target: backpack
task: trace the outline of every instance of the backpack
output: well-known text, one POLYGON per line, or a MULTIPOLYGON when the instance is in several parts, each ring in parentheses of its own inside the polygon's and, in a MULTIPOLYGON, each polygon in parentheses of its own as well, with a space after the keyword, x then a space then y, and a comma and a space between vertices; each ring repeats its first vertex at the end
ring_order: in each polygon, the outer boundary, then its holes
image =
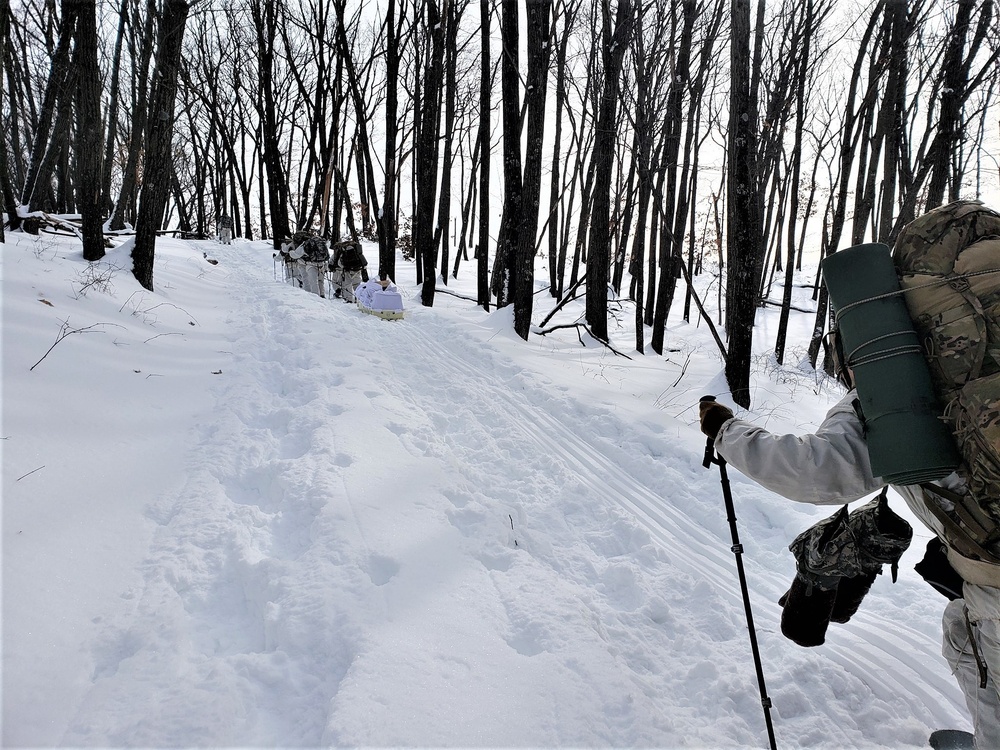
POLYGON ((315 236, 311 236, 302 243, 302 248, 304 252, 304 259, 308 261, 317 262, 326 262, 329 258, 329 253, 326 239, 315 236))
POLYGON ((944 498, 954 510, 947 513, 934 502, 927 505, 945 526, 946 541, 964 556, 1000 565, 1000 547, 993 546, 1000 540, 1000 214, 975 201, 958 201, 929 211, 905 226, 896 241, 892 254, 906 304, 921 342, 937 397, 944 407, 943 418, 953 432, 963 461, 957 471, 967 483, 969 494, 960 496, 928 484, 923 487, 944 498))
POLYGON ((340 256, 340 265, 347 271, 353 273, 360 271, 367 266, 367 261, 360 247, 360 245, 354 242, 348 242, 343 245, 340 256))

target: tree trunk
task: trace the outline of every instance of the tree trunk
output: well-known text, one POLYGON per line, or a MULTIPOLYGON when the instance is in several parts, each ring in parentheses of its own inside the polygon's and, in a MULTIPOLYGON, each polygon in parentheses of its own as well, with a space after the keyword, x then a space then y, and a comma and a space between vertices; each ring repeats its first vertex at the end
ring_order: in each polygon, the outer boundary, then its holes
POLYGON ((946 190, 950 182, 953 160, 964 135, 962 125, 962 111, 966 93, 968 70, 963 60, 967 36, 973 9, 977 0, 957 0, 957 11, 942 66, 943 85, 941 89, 940 113, 934 148, 928 159, 932 166, 925 208, 929 210, 943 204, 946 190))
POLYGON ((101 186, 103 209, 109 216, 113 209, 114 205, 111 195, 112 170, 117 138, 119 101, 120 95, 120 78, 122 49, 128 17, 127 6, 128 0, 121 0, 119 11, 119 24, 115 42, 115 48, 112 64, 111 81, 107 114, 108 125, 101 178, 101 186))
MULTIPOLYGON (((490 178, 491 166, 490 117, 481 116, 479 127, 480 148, 479 233, 477 253, 477 303, 488 312, 490 307, 489 272, 490 204, 490 178)), ((480 113, 491 112, 491 93, 492 85, 490 43, 492 10, 490 0, 480 0, 481 55, 480 78, 480 113)))
POLYGON ((277 35, 277 4, 268 0, 254 3, 252 8, 257 35, 259 81, 261 98, 259 112, 261 116, 263 157, 263 162, 267 177, 267 194, 271 223, 273 248, 279 249, 282 240, 292 234, 288 218, 289 202, 289 190, 287 176, 282 162, 283 150, 278 129, 274 83, 274 41, 277 35))
POLYGON ((33 140, 28 171, 22 193, 22 202, 28 205, 29 210, 33 210, 32 197, 41 193, 40 189, 36 188, 37 183, 49 180, 49 174, 42 174, 47 155, 55 146, 51 141, 60 96, 70 91, 68 84, 70 72, 71 46, 75 25, 75 9, 71 6, 65 8, 60 23, 58 44, 52 58, 49 76, 33 140))
POLYGON ((562 149, 562 114, 567 103, 566 67, 569 42, 576 12, 576 5, 564 9, 565 16, 562 34, 559 39, 556 61, 556 71, 555 108, 553 118, 555 125, 555 131, 553 142, 552 170, 550 175, 548 253, 550 295, 558 299, 562 283, 559 271, 559 245, 560 235, 557 225, 563 188, 560 150, 562 149))
POLYGON ((83 257, 89 261, 98 261, 105 256, 103 229, 103 197, 101 173, 102 135, 100 107, 101 91, 101 78, 98 66, 96 0, 75 0, 77 19, 74 65, 78 73, 78 85, 76 91, 76 147, 78 211, 81 215, 82 227, 83 257))
MULTIPOLYGON (((8 155, 5 137, 0 136, 0 189, 8 221, 12 230, 17 230, 20 226, 20 221, 17 202, 9 169, 8 155)), ((0 0, 0 68, 6 67, 9 41, 10 7, 9 0, 0 0)), ((5 128, 17 129, 17 118, 13 92, 9 92, 8 96, 9 102, 4 102, 4 87, 0 84, 0 113, 9 112, 9 119, 5 124, 5 128)), ((4 234, 3 221, 0 221, 0 242, 5 241, 4 234)))
POLYGON ((679 271, 683 238, 684 216, 680 215, 678 195, 679 190, 688 190, 685 184, 678 185, 678 163, 684 119, 683 100, 689 85, 690 59, 694 21, 699 12, 695 0, 683 0, 683 23, 675 70, 672 76, 667 103, 666 124, 665 160, 667 171, 667 185, 663 199, 664 204, 663 231, 668 235, 664 244, 666 251, 660 260, 657 296, 653 319, 651 346, 657 354, 662 354, 667 318, 674 294, 679 271))
POLYGON ((512 279, 518 237, 517 232, 521 214, 522 184, 520 98, 518 3, 514 0, 501 0, 501 26, 502 54, 501 62, 503 146, 504 201, 494 263, 492 286, 498 308, 508 305, 512 299, 512 279))
POLYGON ((810 57, 810 46, 813 34, 813 0, 805 0, 805 12, 804 27, 807 32, 803 35, 802 54, 797 72, 796 109, 794 136, 794 144, 791 155, 792 163, 790 170, 790 198, 787 240, 787 253, 782 304, 775 347, 775 356, 778 363, 783 365, 787 336, 787 330, 792 298, 793 276, 796 251, 796 234, 795 230, 799 207, 799 193, 798 189, 801 173, 801 159, 805 112, 806 94, 806 85, 809 77, 810 57))
POLYGON ((133 275, 145 289, 153 291, 153 273, 156 232, 162 222, 170 187, 171 144, 174 119, 174 107, 184 30, 189 10, 188 0, 165 0, 164 14, 161 23, 150 101, 149 127, 143 185, 137 219, 135 243, 132 251, 133 275))
POLYGON ((750 0, 732 0, 732 30, 730 68, 731 86, 728 144, 729 166, 727 185, 727 245, 729 258, 726 321, 729 344, 725 372, 733 401, 747 409, 750 405, 749 383, 754 319, 756 310, 760 250, 757 167, 756 94, 750 87, 750 0))
POLYGON ((632 29, 633 11, 630 0, 619 0, 613 30, 611 26, 611 10, 609 0, 601 0, 605 31, 603 37, 604 79, 593 154, 596 175, 588 245, 586 299, 586 320, 593 336, 603 341, 608 340, 607 315, 607 304, 610 256, 610 195, 618 101, 620 85, 619 78, 624 54, 632 29))
POLYGON ((423 275, 421 294, 422 305, 429 307, 433 305, 436 283, 436 258, 434 236, 434 220, 439 150, 440 115, 447 17, 447 6, 442 13, 437 0, 426 0, 426 21, 430 47, 423 78, 424 101, 421 110, 421 126, 415 154, 415 180, 417 191, 417 199, 415 207, 414 245, 423 275))
POLYGON ((386 79, 385 132, 384 185, 383 208, 381 223, 379 273, 395 279, 395 259, 397 216, 395 197, 397 178, 397 142, 398 124, 399 48, 402 24, 405 14, 401 16, 399 26, 395 22, 396 0, 388 0, 387 14, 385 22, 386 54, 386 79))
POLYGON ((520 206, 521 210, 520 225, 518 229, 513 278, 514 330, 522 339, 527 340, 530 331, 534 286, 534 258, 538 227, 546 95, 551 44, 550 27, 552 0, 536 0, 527 5, 527 76, 525 98, 527 113, 526 149, 520 206))
POLYGON ((123 170, 121 187, 109 225, 110 229, 118 231, 125 227, 126 220, 132 219, 135 205, 140 155, 145 148, 148 113, 147 101, 149 66, 153 50, 154 23, 157 11, 154 0, 148 0, 142 35, 140 40, 138 54, 133 57, 135 68, 136 89, 132 104, 129 147, 126 164, 123 170))

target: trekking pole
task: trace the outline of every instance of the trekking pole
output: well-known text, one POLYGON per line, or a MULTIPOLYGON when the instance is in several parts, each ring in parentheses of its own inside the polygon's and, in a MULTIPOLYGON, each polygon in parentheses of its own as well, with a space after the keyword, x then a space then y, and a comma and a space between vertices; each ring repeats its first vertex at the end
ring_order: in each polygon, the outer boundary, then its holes
MULTIPOLYGON (((745 573, 742 559, 743 547, 739 540, 734 504, 724 458, 715 452, 713 438, 709 437, 707 440, 703 463, 704 468, 708 469, 713 463, 719 466, 723 494, 730 526, 733 544, 731 548, 735 556, 742 593, 746 617, 761 699, 771 750, 776 750, 776 742, 770 714, 771 702, 767 694, 752 613, 745 573)), ((702 396, 701 401, 715 401, 715 396, 702 396)))

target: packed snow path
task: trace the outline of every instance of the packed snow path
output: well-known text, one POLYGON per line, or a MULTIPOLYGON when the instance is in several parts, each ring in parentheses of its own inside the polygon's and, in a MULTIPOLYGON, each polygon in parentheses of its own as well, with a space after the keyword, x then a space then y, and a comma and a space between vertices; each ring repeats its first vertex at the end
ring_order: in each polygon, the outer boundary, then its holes
MULTIPOLYGON (((654 409, 640 419, 552 378, 542 345, 513 360, 507 312, 461 317, 408 300, 406 321, 388 323, 275 281, 261 245, 211 246, 213 294, 231 311, 225 331, 215 332, 223 363, 210 391, 214 401, 190 436, 183 489, 158 495, 147 510, 156 532, 130 612, 108 623, 92 647, 93 673, 60 744, 74 746, 199 746, 766 747, 766 737, 717 469, 702 468, 703 440, 695 428, 654 409)), ((936 609, 917 615, 904 607, 908 592, 925 586, 912 572, 893 588, 882 578, 854 623, 834 627, 822 649, 801 650, 779 635, 777 601, 794 572, 786 542, 804 526, 802 512, 737 476, 732 476, 762 656, 779 747, 921 747, 931 727, 964 726, 960 699, 938 654, 936 609)))

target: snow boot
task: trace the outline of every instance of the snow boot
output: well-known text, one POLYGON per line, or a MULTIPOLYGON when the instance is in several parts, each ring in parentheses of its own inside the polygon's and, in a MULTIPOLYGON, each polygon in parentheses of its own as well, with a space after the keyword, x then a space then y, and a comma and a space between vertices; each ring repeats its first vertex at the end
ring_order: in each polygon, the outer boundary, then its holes
POLYGON ((974 750, 975 746, 974 742, 974 738, 972 734, 961 730, 945 729, 933 731, 928 740, 930 747, 936 750, 974 750))

